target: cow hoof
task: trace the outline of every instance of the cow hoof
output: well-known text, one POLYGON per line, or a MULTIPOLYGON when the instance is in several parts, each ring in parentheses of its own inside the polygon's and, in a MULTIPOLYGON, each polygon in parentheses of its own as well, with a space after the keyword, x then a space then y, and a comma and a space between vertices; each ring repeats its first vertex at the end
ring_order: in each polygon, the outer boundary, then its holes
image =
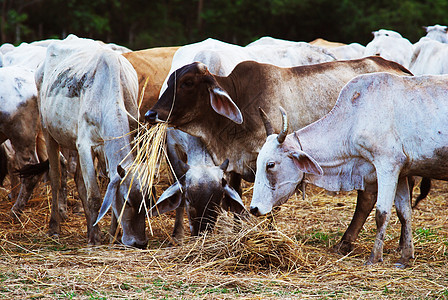
POLYGON ((59 239, 59 232, 55 232, 51 230, 49 230, 47 234, 50 238, 55 239, 59 239))
POLYGON ((400 269, 406 269, 404 268, 408 267, 408 265, 400 262, 398 262, 394 264, 394 267, 400 269))
POLYGON ((345 241, 340 241, 340 242, 332 247, 332 252, 337 253, 343 255, 348 255, 353 250, 353 246, 351 242, 345 241))
POLYGON ((371 257, 368 257, 370 258, 366 261, 365 265, 368 266, 374 265, 374 264, 383 262, 383 259, 381 258, 375 259, 371 257))
POLYGON ((68 215, 67 215, 66 211, 60 211, 60 215, 61 221, 66 221, 68 219, 68 215))
POLYGON ((183 244, 183 235, 181 236, 171 236, 171 239, 168 244, 170 246, 179 246, 183 244))

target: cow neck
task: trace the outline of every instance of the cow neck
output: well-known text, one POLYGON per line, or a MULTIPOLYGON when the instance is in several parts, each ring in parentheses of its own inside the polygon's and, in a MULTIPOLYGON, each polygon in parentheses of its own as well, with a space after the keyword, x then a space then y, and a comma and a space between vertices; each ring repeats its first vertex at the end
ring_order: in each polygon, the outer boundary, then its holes
POLYGON ((104 141, 104 153, 108 166, 109 172, 115 173, 119 164, 124 168, 132 164, 133 158, 131 151, 131 140, 129 120, 125 110, 124 103, 117 103, 113 105, 107 105, 102 110, 102 129, 102 137, 104 141))
POLYGON ((352 129, 351 123, 346 121, 351 117, 334 109, 323 118, 295 132, 301 142, 302 150, 315 159, 319 164, 324 172, 324 176, 318 176, 307 174, 305 175, 306 181, 315 185, 331 191, 348 191, 356 189, 364 190, 364 179, 362 175, 356 173, 356 169, 364 169, 360 166, 365 166, 366 161, 362 159, 356 154, 350 138, 352 129))
POLYGON ((213 157, 215 164, 221 164, 224 160, 228 158, 230 163, 227 170, 243 175, 243 177, 249 178, 253 176, 253 171, 255 168, 256 156, 253 155, 252 134, 255 130, 252 123, 245 121, 247 114, 243 109, 244 105, 243 101, 245 100, 240 88, 245 83, 236 80, 232 74, 226 77, 214 76, 217 82, 229 95, 234 102, 240 109, 243 115, 243 124, 237 124, 233 122, 225 117, 219 115, 210 107, 206 114, 202 123, 197 125, 193 130, 196 136, 200 137, 213 157))

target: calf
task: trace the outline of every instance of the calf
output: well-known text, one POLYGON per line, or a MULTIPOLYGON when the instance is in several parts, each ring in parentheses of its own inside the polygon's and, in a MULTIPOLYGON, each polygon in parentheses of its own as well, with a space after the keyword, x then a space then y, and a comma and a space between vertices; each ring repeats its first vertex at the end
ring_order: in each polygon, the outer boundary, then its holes
POLYGON ((386 73, 379 73, 358 76, 347 84, 342 90, 334 108, 325 117, 302 129, 287 135, 287 122, 284 122, 284 130, 279 135, 271 134, 261 150, 257 160, 257 170, 251 207, 251 212, 259 216, 270 212, 274 206, 281 205, 293 194, 298 184, 304 180, 331 191, 365 190, 378 194, 376 214, 377 233, 372 252, 367 263, 372 264, 382 261, 385 231, 390 218, 391 208, 394 202, 402 225, 400 242, 401 256, 398 266, 405 266, 414 255, 411 227, 411 212, 407 176, 420 176, 444 180, 448 180, 447 150, 448 138, 448 124, 445 119, 448 112, 448 106, 446 101, 448 76, 426 76, 412 77, 398 76, 386 73))
POLYGON ((178 181, 167 189, 161 196, 154 207, 151 210, 151 215, 156 216, 172 210, 176 210, 176 219, 173 234, 174 239, 179 243, 182 239, 184 234, 183 221, 184 207, 186 206, 187 213, 189 221, 191 235, 196 236, 206 230, 213 228, 217 217, 217 208, 222 207, 236 213, 240 213, 246 209, 239 195, 233 188, 228 185, 225 173, 229 162, 227 158, 219 167, 214 164, 211 156, 200 139, 175 129, 172 129, 167 131, 167 153, 175 174, 178 181))

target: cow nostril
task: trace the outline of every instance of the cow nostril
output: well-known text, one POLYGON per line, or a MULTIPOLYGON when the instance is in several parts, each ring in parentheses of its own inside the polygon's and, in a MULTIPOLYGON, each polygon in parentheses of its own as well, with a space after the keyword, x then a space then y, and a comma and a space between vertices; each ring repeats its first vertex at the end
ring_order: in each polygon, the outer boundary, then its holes
POLYGON ((157 112, 150 110, 148 110, 145 114, 145 120, 148 122, 152 123, 156 122, 157 116, 157 112))
POLYGON ((256 216, 260 215, 259 214, 259 212, 258 207, 250 207, 250 213, 256 216))

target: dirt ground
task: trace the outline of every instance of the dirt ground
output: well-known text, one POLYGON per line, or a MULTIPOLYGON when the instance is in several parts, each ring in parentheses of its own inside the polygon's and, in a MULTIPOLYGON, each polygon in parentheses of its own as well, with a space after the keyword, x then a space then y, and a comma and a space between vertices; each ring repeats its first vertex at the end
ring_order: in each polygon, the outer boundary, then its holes
MULTIPOLYGON (((12 222, 8 212, 14 203, 8 199, 6 191, 0 191, 0 299, 246 299, 437 299, 448 299, 448 183, 436 182, 427 199, 421 202, 413 214, 413 229, 415 248, 415 259, 410 267, 403 269, 394 268, 394 264, 401 256, 396 252, 400 231, 400 224, 394 212, 385 237, 384 262, 373 266, 364 265, 372 247, 376 230, 373 212, 369 216, 352 253, 346 256, 333 253, 330 248, 338 242, 350 221, 354 210, 356 193, 352 192, 331 196, 321 189, 309 187, 305 201, 301 196, 292 197, 275 215, 275 227, 281 237, 288 240, 300 256, 293 264, 283 266, 268 262, 262 264, 235 262, 234 269, 229 259, 209 260, 201 251, 207 244, 219 242, 224 233, 213 233, 197 238, 187 238, 182 246, 171 246, 168 239, 175 221, 172 214, 152 218, 148 227, 149 244, 147 250, 128 249, 121 246, 108 244, 107 230, 110 218, 106 217, 100 224, 105 237, 103 246, 89 248, 86 243, 86 229, 84 215, 74 212, 78 202, 73 180, 70 180, 68 220, 62 225, 62 234, 57 238, 47 237, 50 203, 50 186, 42 182, 25 209, 20 223, 12 222)), ((243 199, 248 206, 251 196, 251 184, 245 184, 243 199)), ((160 181, 157 187, 158 196, 169 184, 166 178, 160 181)))

